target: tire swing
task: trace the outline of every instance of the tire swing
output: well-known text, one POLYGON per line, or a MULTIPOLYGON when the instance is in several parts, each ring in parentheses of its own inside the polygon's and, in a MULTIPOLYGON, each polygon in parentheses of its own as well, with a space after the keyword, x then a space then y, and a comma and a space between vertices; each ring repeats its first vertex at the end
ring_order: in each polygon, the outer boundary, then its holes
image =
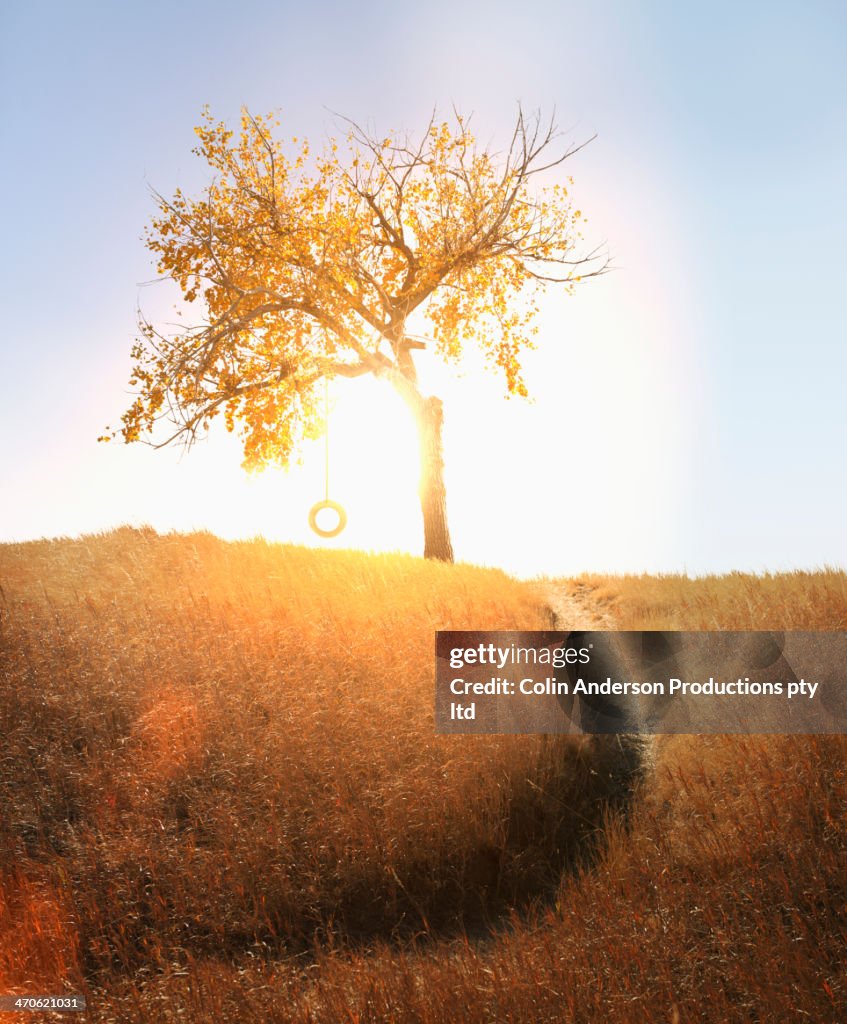
POLYGON ((325 496, 323 500, 317 502, 311 507, 308 517, 309 525, 313 532, 323 538, 333 538, 337 536, 345 529, 347 522, 347 514, 342 505, 329 497, 329 423, 328 382, 325 378, 325 472, 325 496), (336 516, 335 524, 330 527, 322 527, 318 522, 318 515, 325 510, 331 510, 336 516))

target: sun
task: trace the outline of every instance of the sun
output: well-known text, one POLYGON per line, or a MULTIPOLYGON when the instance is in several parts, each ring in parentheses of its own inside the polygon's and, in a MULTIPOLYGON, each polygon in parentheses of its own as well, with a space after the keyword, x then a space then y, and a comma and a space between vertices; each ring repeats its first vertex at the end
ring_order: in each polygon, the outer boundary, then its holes
MULTIPOLYGON (((377 550, 417 550, 420 544, 420 510, 418 500, 419 464, 416 426, 411 413, 402 400, 384 381, 366 379, 354 381, 335 381, 330 386, 330 410, 328 422, 329 498, 340 503, 348 515, 346 544, 377 550)), ((317 459, 324 469, 326 453, 320 441, 309 454, 311 461, 317 459)))

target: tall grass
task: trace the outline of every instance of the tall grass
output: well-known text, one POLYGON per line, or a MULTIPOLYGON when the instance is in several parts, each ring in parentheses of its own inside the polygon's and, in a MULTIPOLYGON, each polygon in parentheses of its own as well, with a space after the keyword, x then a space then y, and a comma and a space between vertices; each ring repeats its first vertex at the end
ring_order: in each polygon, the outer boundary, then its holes
POLYGON ((584 599, 612 615, 618 628, 637 630, 757 630, 847 630, 847 574, 833 568, 815 572, 766 573, 761 575, 736 572, 721 576, 708 576, 692 579, 684 575, 646 575, 604 576, 586 574, 569 583, 584 599))
MULTIPOLYGON (((225 544, 206 534, 160 537, 150 531, 125 530, 83 540, 0 546, 0 991, 84 991, 98 1021, 448 1022, 453 1021, 844 1021, 847 1017, 843 952, 847 945, 847 781, 841 737, 670 737, 659 746, 655 775, 625 824, 614 813, 616 753, 605 740, 538 737, 435 736, 433 722, 433 630, 550 628, 536 590, 493 571, 400 557, 312 551, 261 543, 225 544), (587 857, 602 830, 602 852, 587 857)), ((627 628, 842 628, 847 610, 843 573, 708 579, 586 577, 568 584, 627 628)))
POLYGON ((212 960, 195 963, 188 972, 168 970, 138 991, 137 981, 126 977, 100 1005, 104 1020, 294 1021, 312 1024, 399 1021, 433 1024, 488 1021, 647 1024, 658 1022, 844 1022, 847 1003, 845 988, 845 808, 847 793, 842 742, 820 737, 760 740, 748 737, 676 737, 667 747, 655 781, 628 832, 611 823, 605 855, 590 871, 565 877, 554 904, 518 919, 487 944, 461 940, 398 948, 386 941, 366 953, 320 952, 308 972, 290 965, 212 960))
POLYGON ((562 865, 600 825, 603 797, 614 797, 616 780, 593 755, 595 741, 521 737, 437 737, 433 719, 434 628, 540 628, 548 621, 529 589, 496 571, 426 562, 409 557, 317 552, 262 543, 225 544, 208 535, 160 537, 149 531, 122 530, 102 537, 0 548, 3 587, 2 802, 5 817, 0 847, 8 935, 3 970, 8 984, 73 982, 185 961, 190 955, 310 955, 317 944, 354 944, 373 937, 484 929, 499 913, 554 887, 562 865), (66 926, 20 929, 21 916, 45 914, 66 926))

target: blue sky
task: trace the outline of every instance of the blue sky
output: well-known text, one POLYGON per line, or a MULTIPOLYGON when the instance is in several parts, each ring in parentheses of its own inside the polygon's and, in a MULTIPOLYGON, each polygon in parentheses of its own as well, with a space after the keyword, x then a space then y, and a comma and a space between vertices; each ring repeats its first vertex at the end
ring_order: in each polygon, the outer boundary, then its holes
MULTIPOLYGON (((139 239, 153 208, 147 187, 200 189, 207 177, 189 149, 202 105, 230 120, 244 103, 257 112, 281 108, 287 133, 318 137, 332 129, 332 109, 381 127, 417 127, 436 105, 474 111, 479 132, 496 138, 507 130, 516 103, 551 110, 573 138, 599 137, 568 166, 597 241, 607 240, 618 269, 570 299, 552 297, 543 309, 540 345, 527 370, 536 404, 504 403, 495 382, 473 386, 421 369, 447 398, 449 493, 457 556, 522 572, 759 570, 847 563, 847 518, 844 303, 847 154, 847 9, 837 4, 500 3, 359 4, 213 3, 7 3, 0 10, 0 88, 5 156, 0 169, 4 199, 0 405, 3 487, 0 540, 94 531, 129 521, 147 521, 161 529, 207 527, 232 536, 258 532, 305 542, 304 513, 322 470, 319 449, 306 451, 303 468, 259 482, 245 482, 236 445, 222 437, 188 455, 94 444, 94 439, 123 409, 137 302, 151 315, 167 318, 167 302, 139 239)), ((366 466, 340 449, 351 500, 350 545, 419 548, 415 501, 392 490, 393 470, 375 444, 366 466), (357 507, 353 477, 380 491, 380 503, 357 507)), ((356 422, 356 393, 337 395, 341 435, 356 422)))

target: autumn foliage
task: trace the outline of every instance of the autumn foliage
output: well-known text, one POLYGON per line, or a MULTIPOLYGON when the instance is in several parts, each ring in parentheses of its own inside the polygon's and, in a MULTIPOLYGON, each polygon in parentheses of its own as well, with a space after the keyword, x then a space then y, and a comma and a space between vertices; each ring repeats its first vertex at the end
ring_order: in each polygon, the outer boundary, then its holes
POLYGON ((583 277, 601 273, 606 262, 600 253, 582 251, 582 215, 554 171, 579 148, 560 147, 555 127, 519 113, 512 135, 501 153, 479 144, 467 120, 457 113, 452 122, 432 120, 418 139, 400 131, 375 136, 350 123, 344 137, 315 150, 306 139, 277 139, 278 119, 244 113, 238 134, 206 112, 195 151, 208 165, 212 180, 198 198, 177 190, 170 199, 157 194, 158 211, 145 236, 160 274, 176 283, 186 303, 198 305, 198 317, 183 330, 167 335, 142 318, 130 382, 138 391, 118 430, 108 430, 103 439, 191 441, 221 414, 229 430, 240 430, 246 467, 288 462, 302 440, 321 431, 319 383, 328 377, 372 375, 385 379, 405 400, 419 423, 423 514, 429 554, 451 560, 442 472, 440 401, 419 391, 413 353, 427 347, 444 360, 457 361, 466 345, 476 344, 504 379, 507 394, 526 395, 520 356, 533 342, 537 293, 551 283, 569 290, 583 277), (168 434, 156 431, 159 420, 171 422, 168 434))

